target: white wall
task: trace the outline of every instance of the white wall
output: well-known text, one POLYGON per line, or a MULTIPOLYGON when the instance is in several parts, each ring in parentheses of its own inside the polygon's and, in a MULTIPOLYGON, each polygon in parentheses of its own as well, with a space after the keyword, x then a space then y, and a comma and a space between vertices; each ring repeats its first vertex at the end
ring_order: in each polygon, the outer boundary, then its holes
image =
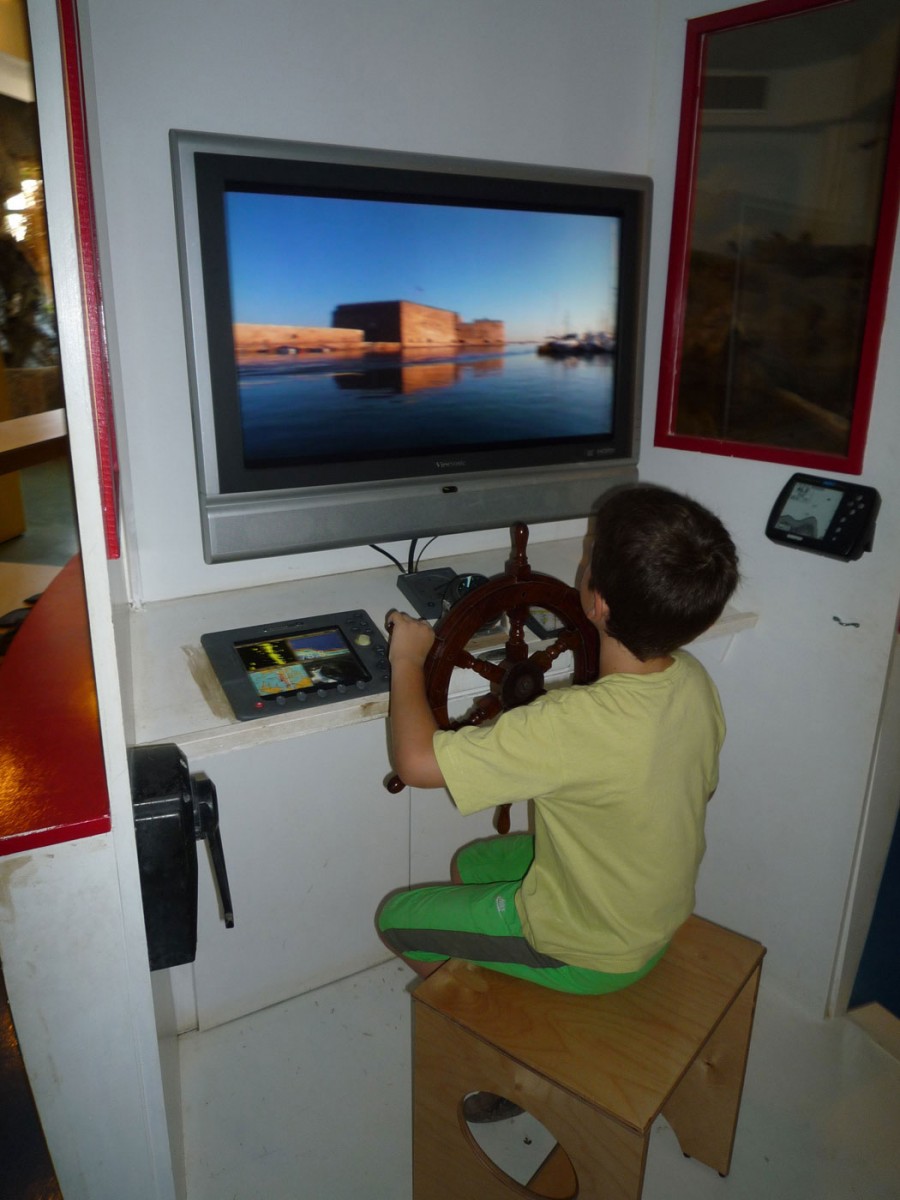
POLYGON ((737 638, 725 661, 714 668, 729 722, 719 790, 710 809, 708 856, 701 877, 699 909, 760 938, 771 948, 764 971, 816 1011, 824 1011, 852 868, 900 598, 900 413, 896 401, 900 372, 900 245, 896 253, 862 481, 880 490, 882 506, 873 553, 850 565, 778 547, 763 537, 766 517, 791 468, 653 447, 654 384, 658 377, 668 241, 678 129, 684 19, 731 6, 692 0, 664 0, 658 42, 673 52, 657 56, 651 173, 656 185, 652 288, 647 338, 645 423, 640 475, 689 491, 720 513, 741 548, 744 580, 740 604, 761 614, 757 628, 737 638))
POLYGON ((373 551, 337 552, 256 563, 207 566, 202 561, 175 236, 168 132, 172 127, 481 157, 643 172, 647 163, 655 3, 643 0, 626 5, 570 0, 563 13, 539 0, 462 0, 442 6, 415 0, 272 0, 256 5, 208 0, 146 4, 116 0, 86 0, 80 7, 90 21, 96 103, 94 149, 102 176, 110 268, 107 278, 115 382, 125 410, 118 417, 120 440, 127 438, 125 497, 130 521, 134 596, 148 601, 287 577, 377 565, 373 551))
POLYGON ((201 562, 167 136, 176 127, 649 173, 656 183, 642 475, 689 490, 721 512, 742 547, 745 579, 740 605, 760 611, 759 627, 738 637, 724 662, 714 666, 731 724, 700 889, 701 910, 761 938, 771 947, 766 972, 816 1010, 824 1007, 862 808, 900 588, 900 471, 900 415, 895 400, 900 374, 900 299, 892 290, 864 478, 881 491, 884 503, 874 553, 850 566, 780 549, 763 538, 766 514, 789 471, 782 467, 653 448, 652 435, 677 133, 685 18, 724 6, 695 0, 572 0, 564 6, 529 0, 461 0, 442 6, 409 0, 272 0, 252 6, 230 0, 82 0, 82 16, 90 21, 95 156, 108 269, 106 283, 134 598, 150 600, 369 564, 352 551, 211 568, 201 562))

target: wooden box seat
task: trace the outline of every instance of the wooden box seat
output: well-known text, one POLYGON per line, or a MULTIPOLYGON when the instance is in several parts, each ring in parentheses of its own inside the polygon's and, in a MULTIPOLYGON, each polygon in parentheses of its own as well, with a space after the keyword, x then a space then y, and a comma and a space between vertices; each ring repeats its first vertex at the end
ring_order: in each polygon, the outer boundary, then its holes
POLYGON ((623 992, 597 997, 567 995, 452 959, 414 991, 414 1200, 498 1200, 511 1196, 576 1197, 580 1200, 639 1200, 651 1127, 660 1112, 673 1129, 684 1152, 726 1175, 730 1166, 764 948, 757 942, 693 915, 678 932, 667 955, 647 977, 623 992), (558 1144, 527 1187, 513 1181, 482 1152, 462 1116, 462 1099, 473 1090, 498 1093, 519 1104, 543 1124, 558 1144))

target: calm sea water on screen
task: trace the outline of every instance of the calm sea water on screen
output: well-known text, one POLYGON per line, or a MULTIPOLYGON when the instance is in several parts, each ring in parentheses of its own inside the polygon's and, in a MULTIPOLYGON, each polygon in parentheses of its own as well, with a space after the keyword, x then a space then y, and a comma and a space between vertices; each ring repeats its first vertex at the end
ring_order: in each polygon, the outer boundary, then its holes
POLYGON ((240 370, 239 387, 246 462, 262 463, 276 459, 378 454, 429 449, 445 451, 465 445, 602 434, 611 432, 614 357, 608 356, 553 358, 537 355, 535 346, 518 346, 492 350, 367 358, 296 357, 254 363, 240 370))

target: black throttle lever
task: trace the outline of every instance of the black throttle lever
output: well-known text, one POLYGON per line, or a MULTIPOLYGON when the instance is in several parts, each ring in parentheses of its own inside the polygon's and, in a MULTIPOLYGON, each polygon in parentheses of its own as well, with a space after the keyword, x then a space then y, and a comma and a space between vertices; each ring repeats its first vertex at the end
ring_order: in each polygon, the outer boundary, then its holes
POLYGON ((194 817, 194 831, 196 840, 206 840, 211 859, 213 872, 223 912, 224 922, 227 928, 234 928, 233 908, 225 863, 223 847, 220 833, 217 797, 215 786, 205 773, 197 772, 190 775, 194 817))

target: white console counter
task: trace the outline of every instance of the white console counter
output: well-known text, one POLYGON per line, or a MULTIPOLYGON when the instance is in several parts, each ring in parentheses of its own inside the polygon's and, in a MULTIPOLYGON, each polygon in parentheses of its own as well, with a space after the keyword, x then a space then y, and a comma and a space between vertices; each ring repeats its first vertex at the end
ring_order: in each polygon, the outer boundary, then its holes
MULTIPOLYGON (((130 614, 130 632, 136 740, 139 744, 175 740, 189 753, 212 754, 285 739, 383 717, 387 712, 387 694, 350 698, 305 711, 273 714, 250 722, 237 721, 200 644, 203 633, 301 618, 354 609, 364 609, 380 629, 389 610, 408 606, 397 586, 398 570, 390 564, 367 570, 157 603, 130 614)), ((529 544, 528 558, 533 569, 573 583, 581 552, 580 539, 529 544)), ((503 572, 508 549, 475 552, 464 557, 428 560, 426 568, 449 567, 458 572, 475 572, 489 576, 503 572)), ((728 636, 755 623, 755 615, 728 610, 704 639, 728 636)), ((473 691, 484 690, 479 680, 473 678, 473 691)))

